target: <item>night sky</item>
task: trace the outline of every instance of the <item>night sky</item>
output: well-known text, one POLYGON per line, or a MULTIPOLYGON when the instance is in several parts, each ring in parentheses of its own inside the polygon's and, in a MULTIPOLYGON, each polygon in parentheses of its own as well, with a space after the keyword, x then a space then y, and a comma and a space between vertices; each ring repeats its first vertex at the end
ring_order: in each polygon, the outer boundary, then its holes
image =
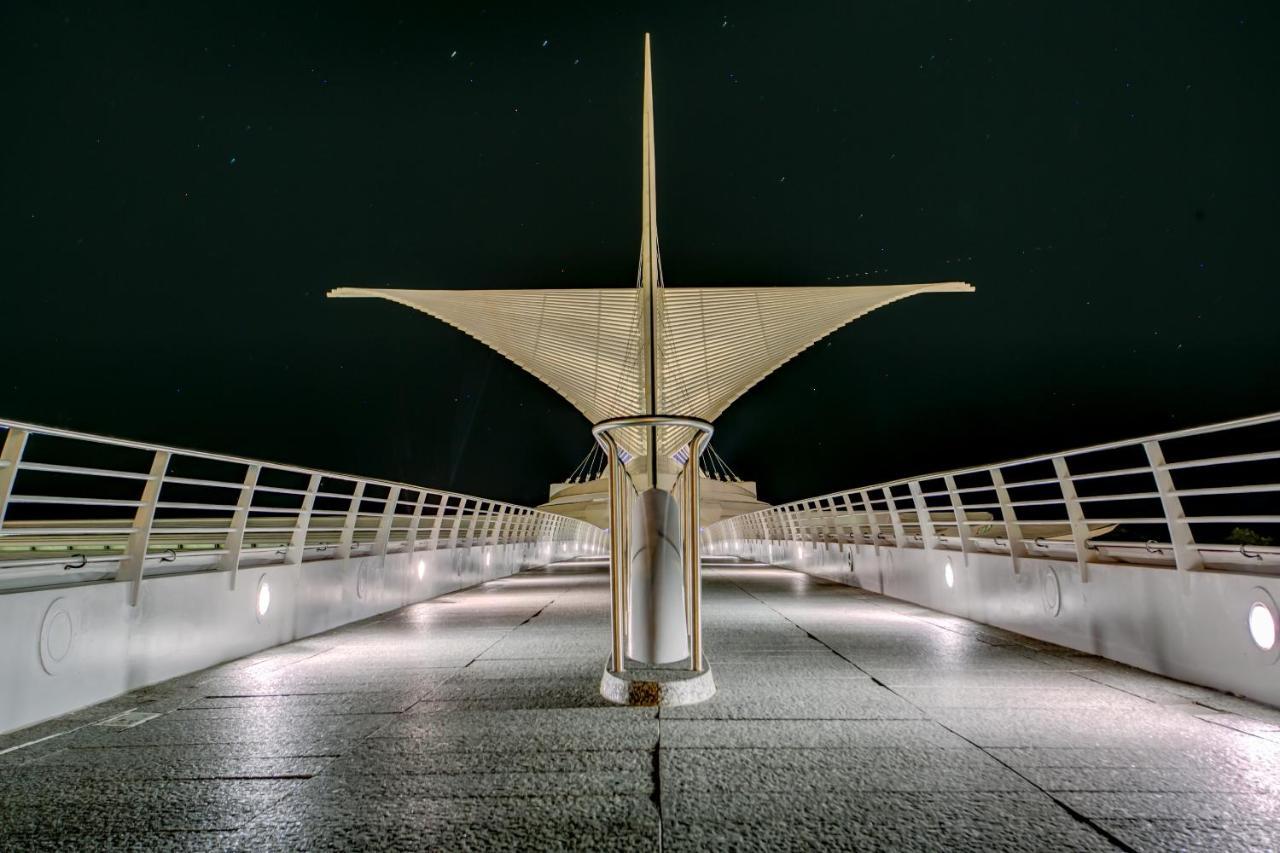
POLYGON ((1280 409, 1280 287, 1277 282, 1280 19, 1274 3, 843 2, 636 5, 512 5, 355 4, 318 12, 313 4, 5 3, 0 11, 0 265, 0 416, 402 480, 526 502, 544 500, 546 483, 565 477, 591 446, 587 421, 549 389, 470 338, 419 313, 380 301, 325 300, 325 290, 343 285, 462 289, 633 285, 639 247, 641 36, 653 31, 660 227, 666 280, 672 285, 973 282, 976 295, 913 297, 852 324, 779 370, 719 419, 715 447, 772 502, 914 474, 1280 409))

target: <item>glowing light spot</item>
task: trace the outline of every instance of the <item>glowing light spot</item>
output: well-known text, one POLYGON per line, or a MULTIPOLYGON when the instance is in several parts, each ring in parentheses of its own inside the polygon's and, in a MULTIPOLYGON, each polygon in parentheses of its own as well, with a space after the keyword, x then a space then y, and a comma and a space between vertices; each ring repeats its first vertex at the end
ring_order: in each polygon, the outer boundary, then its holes
POLYGON ((1250 635, 1254 643, 1263 651, 1269 651, 1276 647, 1277 635, 1277 626, 1275 616, 1271 609, 1262 602, 1255 601, 1251 606, 1248 617, 1248 624, 1250 635))

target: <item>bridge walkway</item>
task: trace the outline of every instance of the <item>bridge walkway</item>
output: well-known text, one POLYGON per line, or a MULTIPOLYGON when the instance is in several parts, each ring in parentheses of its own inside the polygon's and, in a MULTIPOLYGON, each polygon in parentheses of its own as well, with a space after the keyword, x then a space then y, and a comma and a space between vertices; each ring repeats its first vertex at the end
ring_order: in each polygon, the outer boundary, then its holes
POLYGON ((0 738, 0 849, 400 849, 553 848, 665 850, 731 849, 1275 849, 1280 836, 1280 711, 791 571, 767 567, 709 566, 705 574, 705 640, 720 692, 704 705, 660 710, 607 707, 596 691, 608 638, 607 580, 601 564, 570 563, 494 581, 162 684, 0 738), (129 710, 157 716, 128 728, 99 723, 129 710))

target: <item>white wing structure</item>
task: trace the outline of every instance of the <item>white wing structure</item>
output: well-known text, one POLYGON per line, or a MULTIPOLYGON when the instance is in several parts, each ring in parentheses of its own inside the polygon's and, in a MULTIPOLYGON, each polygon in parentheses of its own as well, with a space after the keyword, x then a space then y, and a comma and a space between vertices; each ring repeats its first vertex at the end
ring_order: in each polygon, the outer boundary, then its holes
MULTIPOLYGON (((640 270, 636 287, 591 289, 472 290, 421 290, 344 287, 329 292, 330 297, 374 297, 390 300, 432 315, 481 341, 549 385, 594 423, 610 418, 648 414, 695 417, 711 422, 744 393, 791 358, 839 328, 881 306, 917 294, 971 292, 975 288, 964 282, 871 286, 797 287, 665 287, 658 247, 652 81, 649 38, 645 40, 642 133, 642 224, 640 270)), ((669 454, 685 442, 679 430, 660 430, 656 450, 669 454)), ((636 457, 647 452, 640 429, 621 437, 624 447, 636 457)))
MULTIPOLYGON (((660 288, 657 337, 659 356, 658 409, 662 414, 688 416, 712 421, 740 396, 790 359, 841 327, 879 307, 916 294, 966 292, 974 289, 963 281, 925 284, 843 287, 768 287, 660 288)), ((632 415, 641 410, 644 394, 640 357, 639 292, 636 288, 451 291, 341 287, 329 293, 332 297, 377 297, 422 311, 467 333, 543 381, 594 423, 610 418, 632 415)), ((664 451, 674 449, 674 434, 662 441, 664 451)), ((639 453, 632 439, 627 449, 639 453)))

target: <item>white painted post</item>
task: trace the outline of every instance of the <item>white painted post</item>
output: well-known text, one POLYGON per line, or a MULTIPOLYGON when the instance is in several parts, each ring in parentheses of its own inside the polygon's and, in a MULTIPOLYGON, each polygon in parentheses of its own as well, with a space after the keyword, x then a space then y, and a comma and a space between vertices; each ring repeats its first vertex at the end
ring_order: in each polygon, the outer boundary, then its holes
POLYGON ((881 535, 878 517, 868 490, 863 489, 859 492, 866 516, 869 530, 872 540, 872 544, 875 550, 875 553, 878 557, 881 544, 881 535))
POLYGON ((947 489, 961 547, 963 564, 968 565, 969 561, 969 555, 972 549, 969 534, 967 514, 964 504, 956 485, 954 477, 949 474, 944 476, 944 481, 947 489))
POLYGON ((449 547, 452 550, 458 547, 459 534, 461 525, 463 521, 468 503, 470 499, 466 497, 461 497, 459 505, 456 509, 454 514, 450 532, 449 547))
POLYGON ((0 451, 0 526, 2 526, 10 497, 28 437, 28 431, 17 427, 9 427, 3 447, 0 451))
MULTIPOLYGON (((838 499, 839 505, 835 512, 844 514, 847 518, 848 538, 851 542, 856 541, 860 538, 860 533, 855 521, 847 493, 836 496, 833 503, 838 499)), ((834 528, 837 542, 837 550, 842 553, 846 551, 846 537, 841 525, 837 523, 834 528)))
POLYGON ((260 464, 248 464, 228 533, 224 545, 224 553, 220 562, 220 570, 230 572, 229 585, 230 590, 235 590, 243 543, 250 515, 253 497, 260 474, 260 464))
POLYGON ((291 565, 301 564, 305 552, 306 538, 317 494, 321 480, 321 475, 313 474, 310 478, 295 525, 290 544, 286 554, 286 562, 291 565))
POLYGON ((1026 554, 1026 546, 1012 501, 1001 470, 993 467, 989 472, 1001 511, 1002 520, 1004 524, 1011 563, 1015 575, 1020 572, 1020 561, 1026 554))
POLYGON ((438 549, 440 536, 442 529, 445 512, 451 496, 443 493, 440 496, 440 502, 436 510, 433 527, 429 544, 429 550, 433 551, 438 549))
POLYGON ((352 495, 341 533, 338 551, 339 558, 345 560, 349 559, 353 548, 355 528, 358 520, 365 487, 365 481, 358 481, 352 495))
POLYGON ((506 504, 501 504, 498 509, 497 516, 491 534, 491 544, 495 547, 502 545, 501 538, 502 530, 506 514, 508 508, 506 504))
POLYGON ((1152 472, 1169 532, 1175 560, 1175 565, 1181 579, 1182 592, 1190 593, 1190 572, 1204 570, 1203 559, 1196 545, 1192 529, 1188 523, 1170 471, 1167 466, 1159 441, 1154 440, 1143 443, 1152 472))
POLYGON ((469 550, 474 547, 483 547, 489 519, 494 502, 482 500, 478 502, 467 529, 467 549, 469 550))
POLYGON ((1089 582, 1088 557, 1088 526, 1065 458, 1060 456, 1053 459, 1054 467, 1062 494, 1070 525, 1080 576, 1081 583, 1089 582))
POLYGON ((132 607, 138 605, 148 547, 158 501, 171 455, 168 450, 157 450, 136 512, 127 544, 116 574, 116 580, 130 582, 129 603, 132 607))
POLYGON ((816 503, 820 515, 821 525, 821 530, 820 534, 824 553, 830 551, 831 530, 834 523, 834 501, 830 498, 821 498, 816 503))
POLYGON ((885 501, 894 533, 896 548, 906 548, 906 537, 903 524, 892 491, 890 487, 883 487, 881 491, 885 501))
POLYGON ((938 540, 928 504, 923 496, 919 481, 914 479, 908 483, 909 490, 916 512, 919 529, 924 549, 936 550, 938 546, 938 540))
POLYGON ((405 540, 405 552, 411 556, 416 553, 420 525, 427 491, 420 489, 414 504, 414 508, 405 540))
MULTIPOLYGON (((790 508, 798 505, 789 503, 783 511, 788 523, 788 541, 799 544, 801 541, 801 527, 796 513, 790 508)), ((804 507, 800 506, 801 510, 804 507)))
POLYGON ((532 543, 531 529, 534 515, 534 511, 528 508, 522 508, 520 512, 516 523, 515 532, 516 541, 521 547, 526 555, 528 548, 532 543))
POLYGON ((389 544, 391 529, 393 525, 398 505, 401 488, 393 485, 389 490, 380 519, 374 544, 373 553, 381 557, 384 565, 389 544))

